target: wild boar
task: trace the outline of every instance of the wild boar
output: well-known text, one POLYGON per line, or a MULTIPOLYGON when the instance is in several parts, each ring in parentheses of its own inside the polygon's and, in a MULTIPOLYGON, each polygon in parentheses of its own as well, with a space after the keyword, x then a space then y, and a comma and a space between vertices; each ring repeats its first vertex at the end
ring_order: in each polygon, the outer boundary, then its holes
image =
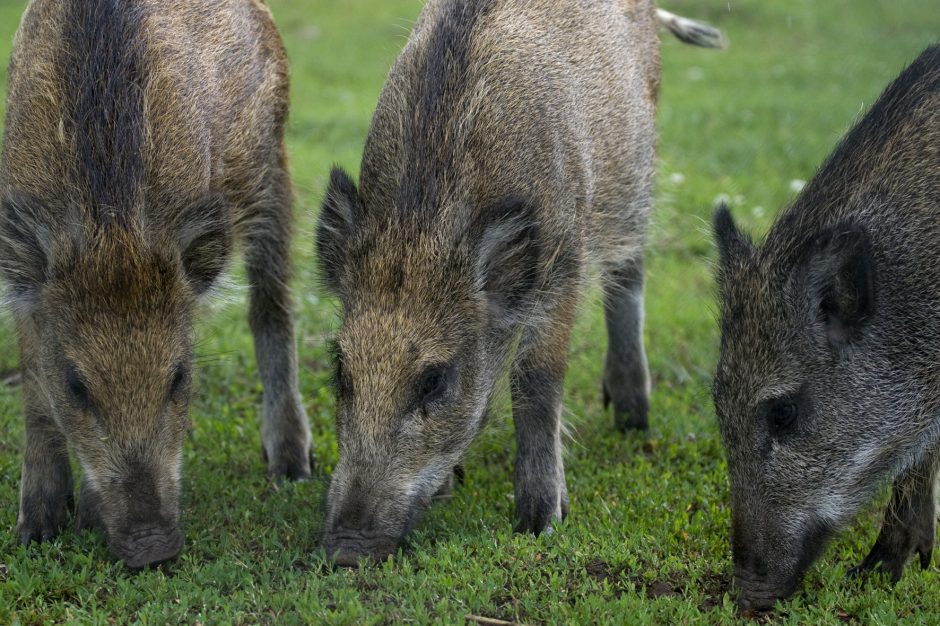
POLYGON ((609 343, 602 391, 620 429, 647 428, 649 378, 643 344, 643 254, 654 169, 654 112, 660 78, 658 20, 702 46, 719 44, 719 32, 656 10, 649 1, 615 0, 587 3, 571 0, 433 0, 427 4, 382 91, 364 149, 359 189, 343 170, 333 170, 316 230, 320 269, 325 284, 342 302, 342 327, 335 342, 338 456, 328 495, 323 545, 339 564, 352 565, 364 554, 380 559, 393 552, 479 432, 501 375, 509 368, 517 447, 514 482, 516 530, 540 533, 568 513, 568 499, 563 468, 560 413, 570 331, 591 261, 603 269, 609 343))
POLYGON ((104 528, 112 551, 133 569, 175 557, 183 543, 179 517, 182 454, 192 379, 194 306, 224 268, 236 236, 244 238, 250 293, 250 321, 263 386, 263 441, 270 474, 301 479, 309 474, 309 430, 297 387, 292 312, 288 286, 292 196, 282 137, 289 106, 286 55, 268 9, 261 0, 136 0, 33 0, 26 9, 12 52, 0 177, 0 267, 15 318, 21 354, 26 437, 17 532, 22 543, 50 539, 61 529, 73 498, 68 447, 77 455, 83 474, 77 524, 104 528))
POLYGON ((940 303, 940 136, 940 46, 932 46, 904 71, 846 136, 797 199, 776 221, 762 246, 756 246, 736 228, 726 207, 715 213, 715 233, 720 254, 721 345, 713 395, 730 468, 734 577, 744 609, 766 609, 793 592, 830 537, 845 526, 885 481, 895 480, 880 536, 857 571, 880 568, 896 580, 913 554, 927 567, 935 540, 937 471, 940 448, 940 389, 937 368, 940 358, 940 328, 936 321, 940 303))

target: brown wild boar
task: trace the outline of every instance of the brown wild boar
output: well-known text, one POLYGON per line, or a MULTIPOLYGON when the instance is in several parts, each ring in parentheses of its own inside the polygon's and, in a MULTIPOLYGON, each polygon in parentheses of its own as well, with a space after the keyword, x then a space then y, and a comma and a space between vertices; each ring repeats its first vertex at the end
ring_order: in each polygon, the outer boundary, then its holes
POLYGON ((336 417, 340 456, 328 494, 324 545, 339 564, 353 564, 364 554, 380 559, 394 551, 435 492, 444 485, 482 425, 499 377, 509 368, 517 446, 515 469, 516 530, 539 533, 567 514, 568 502, 562 459, 560 412, 570 332, 591 261, 603 268, 609 342, 603 388, 619 429, 647 428, 649 378, 642 340, 643 302, 642 258, 654 171, 654 112, 660 78, 658 22, 695 44, 714 45, 720 40, 717 31, 657 10, 649 0, 610 0, 588 3, 572 0, 431 0, 424 9, 380 96, 364 151, 359 189, 341 169, 333 170, 320 217, 317 239, 322 278, 343 304, 343 319, 336 343, 336 417))
POLYGON ((27 8, 12 50, 0 180, 0 270, 8 285, 8 300, 15 315, 21 353, 26 439, 17 530, 22 543, 50 539, 60 530, 73 497, 68 448, 75 450, 83 475, 76 525, 105 529, 112 552, 134 568, 171 559, 181 550, 180 516, 181 462, 192 375, 194 306, 223 270, 236 236, 244 238, 250 291, 250 322, 263 386, 263 443, 271 475, 302 479, 309 474, 309 429, 297 388, 292 313, 288 289, 291 194, 282 138, 289 105, 286 56, 268 9, 261 0, 34 0, 27 8))
POLYGON ((737 229, 727 209, 719 209, 714 222, 720 255, 721 347, 713 394, 730 470, 734 575, 743 608, 761 610, 793 592, 830 537, 846 526, 886 481, 895 483, 879 537, 856 571, 880 569, 897 581, 912 556, 926 569, 936 540, 937 473, 940 468, 940 326, 936 320, 940 305, 940 53, 940 44, 929 48, 897 78, 842 141, 794 203, 780 216, 759 248, 737 229))

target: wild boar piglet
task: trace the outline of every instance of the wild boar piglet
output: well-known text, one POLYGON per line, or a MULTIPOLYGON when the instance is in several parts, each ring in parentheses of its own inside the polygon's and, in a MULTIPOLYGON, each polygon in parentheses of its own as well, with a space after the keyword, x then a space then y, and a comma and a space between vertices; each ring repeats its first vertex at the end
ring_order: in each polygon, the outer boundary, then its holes
POLYGON ((884 482, 894 480, 893 494, 875 545, 856 571, 880 568, 896 580, 914 555, 927 567, 936 535, 936 483, 940 447, 940 246, 940 46, 931 46, 896 79, 842 141, 793 204, 776 221, 762 245, 756 246, 736 228, 726 207, 715 213, 715 232, 720 253, 719 275, 721 345, 713 395, 730 468, 734 578, 743 608, 764 609, 793 592, 829 537, 846 525, 884 482))
POLYGON ((77 517, 77 526, 97 526, 106 531, 112 552, 134 568, 171 559, 181 550, 180 509, 182 446, 187 429, 193 362, 193 313, 198 299, 209 290, 224 267, 236 235, 244 238, 250 287, 250 319, 263 386, 263 444, 272 475, 299 478, 309 475, 309 430, 297 388, 292 314, 288 290, 291 193, 282 140, 288 105, 286 56, 267 7, 259 0, 34 0, 27 8, 15 40, 10 67, 0 179, 0 271, 6 282, 20 343, 26 436, 17 531, 22 542, 44 541, 58 534, 74 497, 68 449, 79 459, 83 477, 77 517))
POLYGON ((353 564, 363 555, 380 559, 393 552, 480 431, 499 377, 509 367, 517 446, 515 474, 516 529, 538 533, 566 515, 568 506, 561 447, 562 390, 571 327, 591 261, 603 268, 609 343, 602 391, 620 429, 647 427, 649 379, 642 338, 643 306, 642 259, 654 169, 654 112, 660 77, 658 22, 684 39, 702 45, 718 45, 717 31, 654 8, 649 1, 609 0, 587 3, 574 0, 433 0, 426 5, 380 96, 364 151, 359 188, 339 169, 333 171, 320 217, 317 240, 322 277, 342 303, 342 326, 336 339, 336 418, 340 457, 329 488, 324 543, 338 563, 353 564))

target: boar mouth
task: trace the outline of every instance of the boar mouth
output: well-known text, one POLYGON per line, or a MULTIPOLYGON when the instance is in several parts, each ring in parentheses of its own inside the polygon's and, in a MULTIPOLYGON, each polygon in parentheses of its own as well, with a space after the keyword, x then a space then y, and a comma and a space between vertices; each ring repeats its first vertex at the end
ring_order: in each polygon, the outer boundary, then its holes
POLYGON ((741 610, 763 612, 772 609, 776 601, 784 599, 792 595, 801 579, 800 575, 782 583, 775 583, 740 569, 736 568, 734 575, 734 587, 739 591, 738 604, 741 610))
POLYGON ((378 563, 394 553, 401 542, 402 537, 374 534, 344 529, 327 534, 323 542, 328 557, 336 567, 356 568, 361 558, 368 558, 373 562, 378 563))
POLYGON ((121 534, 110 541, 111 551, 122 560, 129 569, 138 570, 157 565, 173 560, 179 555, 184 543, 183 534, 178 526, 173 528, 151 527, 136 529, 128 533, 121 534))

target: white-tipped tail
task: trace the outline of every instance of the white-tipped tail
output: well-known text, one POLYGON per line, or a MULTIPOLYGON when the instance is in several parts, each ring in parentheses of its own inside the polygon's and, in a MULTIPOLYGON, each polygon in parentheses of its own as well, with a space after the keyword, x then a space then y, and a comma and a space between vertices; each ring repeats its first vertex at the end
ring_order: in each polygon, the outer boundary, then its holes
POLYGON ((705 24, 694 21, 661 9, 656 9, 657 15, 660 24, 668 30, 677 38, 684 43, 707 48, 723 48, 726 44, 724 37, 719 30, 705 24))

